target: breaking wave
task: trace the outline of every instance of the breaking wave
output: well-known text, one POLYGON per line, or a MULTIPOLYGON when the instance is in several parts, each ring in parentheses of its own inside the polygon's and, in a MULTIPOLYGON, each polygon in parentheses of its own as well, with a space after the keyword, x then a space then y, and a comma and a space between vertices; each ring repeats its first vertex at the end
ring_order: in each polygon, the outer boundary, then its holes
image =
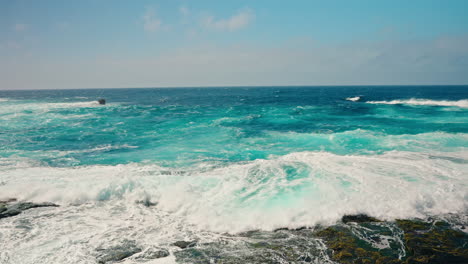
POLYGON ((361 97, 360 96, 356 96, 354 97, 350 97, 346 98, 346 100, 355 102, 360 100, 361 97))
POLYGON ((388 104, 392 105, 396 104, 417 105, 438 106, 452 106, 464 108, 468 108, 468 99, 458 100, 459 101, 441 100, 417 99, 413 98, 411 99, 402 100, 380 101, 367 101, 367 103, 372 104, 388 104))
POLYGON ((32 164, 28 167, 11 164, 2 168, 4 182, 0 187, 0 198, 13 197, 34 201, 49 201, 64 204, 100 203, 119 204, 123 202, 130 206, 138 200, 150 200, 157 203, 157 210, 201 230, 232 232, 256 229, 271 230, 280 227, 312 226, 316 224, 332 224, 346 214, 364 213, 384 219, 416 217, 449 213, 464 213, 468 207, 467 177, 468 163, 468 151, 445 153, 418 153, 399 151, 391 151, 381 155, 338 155, 326 152, 297 152, 267 160, 261 159, 246 163, 236 163, 219 167, 210 164, 182 170, 141 163, 112 166, 84 166, 72 168, 43 167, 32 164))

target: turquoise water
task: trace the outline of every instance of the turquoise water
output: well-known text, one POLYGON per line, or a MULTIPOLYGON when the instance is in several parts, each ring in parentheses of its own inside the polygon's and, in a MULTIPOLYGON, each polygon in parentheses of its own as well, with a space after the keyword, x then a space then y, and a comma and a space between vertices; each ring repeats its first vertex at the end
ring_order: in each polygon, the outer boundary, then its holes
POLYGON ((49 217, 38 219, 33 212, 22 214, 23 220, 41 226, 39 233, 20 239, 12 228, 4 228, 4 238, 15 242, 3 245, 11 255, 32 248, 38 251, 29 263, 35 263, 38 254, 51 263, 65 261, 65 256, 74 252, 87 252, 83 244, 111 241, 124 236, 132 236, 142 241, 165 242, 183 238, 212 239, 222 232, 234 233, 253 229, 270 230, 277 228, 333 224, 345 214, 364 213, 385 219, 457 215, 466 216, 468 205, 468 86, 404 86, 356 87, 300 87, 129 89, 24 91, 0 91, 0 199, 13 197, 21 200, 54 202, 62 206, 49 217), (59 246, 53 243, 61 243, 61 254, 40 255, 59 246), (158 205, 147 208, 137 201, 150 201, 158 205), (98 105, 98 98, 106 98, 107 105, 98 105))
POLYGON ((45 165, 57 167, 104 164, 126 164, 132 162, 150 162, 171 167, 187 167, 202 162, 228 163, 266 159, 271 155, 284 155, 289 153, 305 151, 324 151, 340 155, 351 154, 381 154, 390 150, 409 151, 423 151, 427 150, 454 151, 467 145, 468 102, 463 100, 468 97, 468 87, 278 87, 266 88, 132 89, 1 92, 0 157, 8 158, 12 156, 30 158, 45 165), (378 101, 407 100, 412 98, 435 101, 436 105, 392 104, 371 104, 366 102, 378 101), (101 97, 107 99, 108 105, 101 106, 93 102, 101 97), (353 102, 345 98, 360 96, 359 101, 353 102), (443 100, 449 101, 444 105, 443 100))

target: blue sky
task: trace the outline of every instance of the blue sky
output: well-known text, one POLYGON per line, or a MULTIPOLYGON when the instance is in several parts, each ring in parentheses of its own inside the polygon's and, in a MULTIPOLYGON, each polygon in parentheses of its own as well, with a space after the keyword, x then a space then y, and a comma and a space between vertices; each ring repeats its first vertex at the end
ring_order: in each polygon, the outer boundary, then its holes
POLYGON ((237 1, 112 1, 108 0, 56 1, 7 1, 0 1, 0 89, 45 89, 68 88, 214 86, 271 85, 354 85, 393 84, 468 84, 468 0, 437 0, 385 1, 371 0, 237 1))

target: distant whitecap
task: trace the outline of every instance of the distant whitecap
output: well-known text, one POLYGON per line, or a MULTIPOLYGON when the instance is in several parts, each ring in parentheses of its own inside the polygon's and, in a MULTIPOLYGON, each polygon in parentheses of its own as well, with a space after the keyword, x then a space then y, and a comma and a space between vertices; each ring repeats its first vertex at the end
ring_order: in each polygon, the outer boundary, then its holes
POLYGON ((360 96, 356 96, 354 97, 350 97, 346 98, 346 100, 355 102, 360 100, 360 96))
POLYGON ((410 99, 399 100, 383 101, 369 101, 366 103, 373 104, 387 104, 391 105, 396 104, 417 105, 438 106, 453 106, 465 108, 468 108, 468 99, 459 100, 455 101, 445 100, 438 100, 422 99, 418 99, 412 98, 410 99))

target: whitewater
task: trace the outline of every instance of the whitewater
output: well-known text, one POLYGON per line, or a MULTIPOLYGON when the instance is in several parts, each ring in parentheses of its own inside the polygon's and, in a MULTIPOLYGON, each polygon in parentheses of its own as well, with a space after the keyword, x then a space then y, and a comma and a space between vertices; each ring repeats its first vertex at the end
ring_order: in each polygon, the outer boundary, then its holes
MULTIPOLYGON (((53 203, 59 206, 27 210, 16 216, 0 219, 0 263, 96 263, 96 249, 120 243, 123 238, 135 241, 144 253, 154 247, 168 249, 168 256, 149 260, 144 263, 191 263, 172 244, 178 240, 195 241, 200 245, 207 245, 222 240, 240 252, 249 251, 244 245, 246 238, 237 235, 254 230, 268 232, 281 228, 297 228, 335 225, 346 215, 365 214, 382 220, 439 218, 450 222, 454 227, 466 233, 468 198, 468 86, 386 86, 381 87, 279 87, 67 90, 55 91, 0 91, 0 200, 14 199, 37 203, 53 203), (103 97, 108 103, 102 106, 96 102, 103 97)), ((333 263, 326 255, 326 247, 320 239, 309 243, 317 250, 316 263, 333 263)), ((387 248, 401 240, 399 235, 387 237, 374 247, 387 248)), ((138 255, 125 259, 122 263, 138 263, 138 255)))

